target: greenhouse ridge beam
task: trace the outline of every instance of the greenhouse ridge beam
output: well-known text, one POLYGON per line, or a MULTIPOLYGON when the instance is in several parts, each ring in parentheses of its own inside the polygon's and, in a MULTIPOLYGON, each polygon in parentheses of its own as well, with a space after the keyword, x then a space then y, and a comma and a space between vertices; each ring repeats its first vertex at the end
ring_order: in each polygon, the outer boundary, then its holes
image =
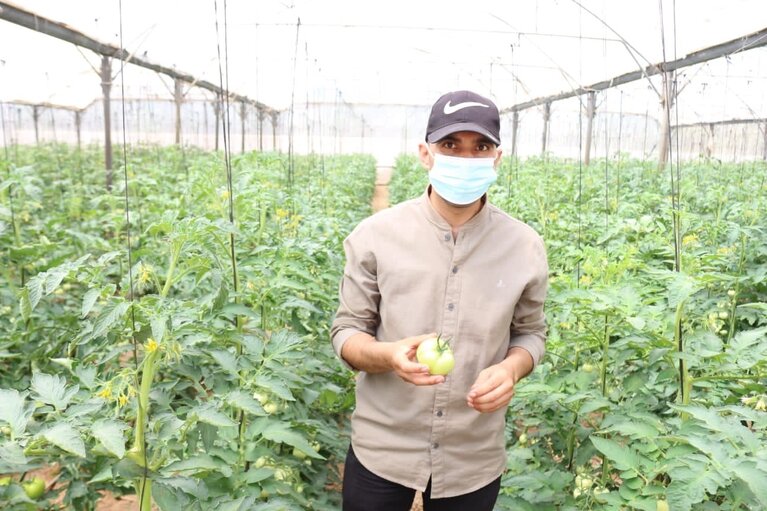
MULTIPOLYGON (((65 24, 53 21, 24 10, 8 2, 0 1, 0 18, 10 22, 48 35, 90 50, 102 56, 114 58, 167 75, 175 79, 180 80, 210 91, 218 95, 222 95, 226 92, 220 87, 208 81, 197 79, 193 76, 162 65, 155 64, 132 55, 124 49, 100 42, 80 32, 69 27, 65 24)), ((234 100, 248 103, 271 114, 276 111, 272 108, 245 96, 229 92, 228 96, 234 100)))
POLYGON ((741 51, 767 46, 767 28, 759 31, 691 53, 682 58, 672 61, 650 65, 643 69, 623 74, 608 80, 604 80, 590 85, 553 95, 537 98, 503 109, 501 113, 516 112, 553 102, 578 96, 591 92, 604 90, 655 75, 702 63, 741 51))

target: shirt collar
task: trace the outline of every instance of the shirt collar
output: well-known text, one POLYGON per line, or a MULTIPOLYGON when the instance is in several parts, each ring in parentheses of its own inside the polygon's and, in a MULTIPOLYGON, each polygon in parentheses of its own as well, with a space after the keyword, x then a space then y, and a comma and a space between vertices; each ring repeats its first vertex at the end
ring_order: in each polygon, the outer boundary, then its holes
MULTIPOLYGON (((451 226, 433 207, 428 197, 432 191, 431 185, 428 185, 420 199, 420 209, 429 222, 442 230, 451 231, 451 226)), ((482 206, 479 212, 467 222, 460 227, 459 230, 469 230, 486 223, 489 219, 489 208, 487 202, 487 193, 480 198, 482 206)))

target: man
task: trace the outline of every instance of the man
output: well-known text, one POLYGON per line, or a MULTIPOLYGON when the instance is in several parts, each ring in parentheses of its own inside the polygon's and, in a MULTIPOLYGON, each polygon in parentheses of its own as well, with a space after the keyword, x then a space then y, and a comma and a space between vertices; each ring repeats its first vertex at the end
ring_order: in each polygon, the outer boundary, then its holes
POLYGON ((385 210, 361 222, 345 241, 346 265, 340 288, 340 304, 331 332, 334 349, 344 364, 357 371, 356 408, 352 417, 352 439, 346 462, 343 486, 344 511, 409 511, 416 490, 424 491, 424 510, 491 510, 497 498, 505 465, 505 413, 518 381, 531 372, 545 351, 544 303, 548 269, 543 241, 531 228, 488 203, 486 192, 496 178, 496 169, 501 159, 499 111, 492 101, 473 92, 459 91, 442 95, 432 107, 424 142, 419 145, 420 162, 428 169, 430 185, 422 196, 385 210), (427 366, 418 363, 415 356, 418 344, 437 333, 449 341, 455 357, 455 368, 448 376, 430 375, 427 366))

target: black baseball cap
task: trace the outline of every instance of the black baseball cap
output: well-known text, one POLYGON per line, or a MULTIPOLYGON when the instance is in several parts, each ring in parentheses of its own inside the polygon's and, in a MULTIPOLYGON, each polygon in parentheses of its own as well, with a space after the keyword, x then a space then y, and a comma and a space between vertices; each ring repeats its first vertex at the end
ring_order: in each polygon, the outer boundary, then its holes
POLYGON ((489 99, 470 91, 463 90, 446 93, 437 100, 432 107, 427 126, 426 139, 427 143, 434 143, 451 134, 460 131, 473 131, 486 136, 496 144, 500 146, 500 118, 497 106, 489 99))

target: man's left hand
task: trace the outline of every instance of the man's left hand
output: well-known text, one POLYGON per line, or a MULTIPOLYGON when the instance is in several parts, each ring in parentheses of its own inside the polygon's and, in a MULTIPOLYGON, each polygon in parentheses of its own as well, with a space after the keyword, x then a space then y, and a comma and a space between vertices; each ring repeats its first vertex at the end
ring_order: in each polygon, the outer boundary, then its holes
POLYGON ((467 396, 467 404, 476 410, 485 413, 493 412, 507 406, 514 395, 515 384, 523 377, 530 373, 534 366, 532 357, 528 351, 520 347, 512 347, 504 360, 481 371, 467 396))
POLYGON ((485 369, 480 372, 477 379, 470 389, 467 398, 467 405, 480 412, 489 413, 507 406, 513 397, 516 379, 509 369, 501 364, 496 364, 485 369))

